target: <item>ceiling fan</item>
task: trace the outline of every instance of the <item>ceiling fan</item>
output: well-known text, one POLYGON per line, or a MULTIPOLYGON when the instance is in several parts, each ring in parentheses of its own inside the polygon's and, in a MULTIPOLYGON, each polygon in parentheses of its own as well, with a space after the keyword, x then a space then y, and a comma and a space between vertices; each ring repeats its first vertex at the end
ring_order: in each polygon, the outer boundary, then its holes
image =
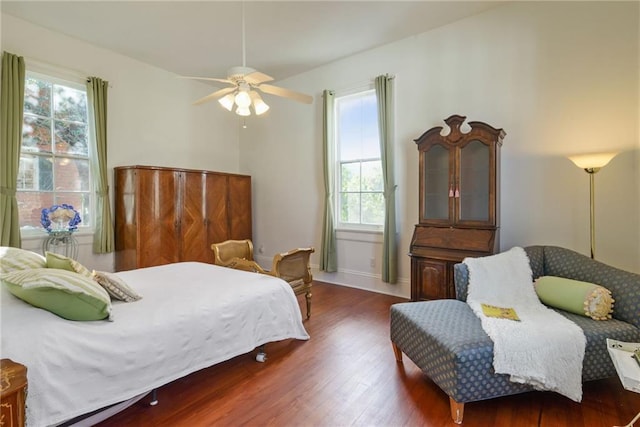
POLYGON ((228 70, 226 79, 220 78, 182 76, 182 78, 191 79, 213 81, 231 85, 218 90, 194 102, 196 106, 215 99, 225 108, 231 112, 236 105, 235 113, 241 116, 247 116, 251 114, 250 107, 252 106, 256 115, 261 115, 270 108, 261 98, 259 91, 272 95, 283 97, 307 104, 311 104, 313 100, 312 96, 265 83, 275 80, 273 78, 252 68, 246 66, 245 29, 244 2, 242 2, 242 66, 235 66, 228 70))

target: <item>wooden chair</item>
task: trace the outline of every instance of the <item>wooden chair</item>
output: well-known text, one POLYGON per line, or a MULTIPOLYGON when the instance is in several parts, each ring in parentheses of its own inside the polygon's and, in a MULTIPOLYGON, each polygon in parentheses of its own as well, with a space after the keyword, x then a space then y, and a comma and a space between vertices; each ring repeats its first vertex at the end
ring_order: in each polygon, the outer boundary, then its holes
POLYGON ((296 295, 305 294, 307 313, 307 320, 311 315, 311 300, 312 296, 311 289, 313 280, 309 265, 311 253, 315 252, 315 248, 298 248, 284 253, 276 254, 273 259, 271 271, 265 270, 253 260, 253 246, 251 240, 229 240, 221 243, 215 243, 211 245, 214 255, 214 263, 221 266, 275 276, 281 278, 289 283, 296 295))
POLYGON ((241 269, 248 271, 256 271, 252 268, 255 263, 253 257, 253 246, 251 240, 227 240, 227 241, 212 244, 211 248, 214 253, 214 264, 226 267, 241 269), (242 264, 242 268, 237 267, 239 261, 243 261, 248 261, 242 264))
POLYGON ((307 320, 311 315, 311 301, 312 295, 311 290, 313 278, 309 267, 310 255, 316 250, 313 248, 297 248, 285 253, 281 253, 274 256, 272 263, 272 268, 269 274, 283 279, 289 283, 296 295, 305 294, 307 314, 307 320))

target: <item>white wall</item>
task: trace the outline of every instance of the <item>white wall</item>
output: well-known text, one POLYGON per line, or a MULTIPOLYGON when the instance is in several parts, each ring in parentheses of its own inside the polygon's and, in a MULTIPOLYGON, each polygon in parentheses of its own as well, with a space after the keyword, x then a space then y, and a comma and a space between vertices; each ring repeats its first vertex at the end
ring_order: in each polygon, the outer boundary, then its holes
POLYGON ((257 258, 267 265, 273 253, 311 244, 318 249, 311 262, 318 266, 323 215, 323 193, 321 135, 321 90, 326 89, 342 90, 362 85, 382 73, 396 74, 396 157, 399 243, 400 283, 394 286, 381 283, 379 267, 368 267, 373 256, 379 266, 380 244, 354 241, 354 234, 339 242, 339 274, 315 273, 315 278, 400 295, 409 296, 410 259, 407 255, 414 224, 418 221, 418 157, 414 139, 452 114, 459 114, 503 128, 507 133, 502 151, 501 249, 517 245, 545 244, 562 246, 589 254, 589 205, 588 176, 567 159, 566 155, 596 151, 621 151, 619 155, 596 175, 597 259, 623 269, 640 272, 640 224, 639 45, 639 4, 635 2, 515 2, 458 22, 318 68, 276 84, 316 96, 312 107, 271 97, 267 101, 272 107, 267 117, 248 119, 248 128, 240 131, 241 171, 254 176, 254 245, 265 249, 257 258))
MULTIPOLYGON (((238 120, 229 120, 228 113, 212 103, 196 107, 191 103, 216 89, 194 81, 177 79, 176 75, 138 61, 34 25, 8 15, 2 14, 2 49, 24 57, 27 68, 35 64, 80 77, 97 76, 110 82, 108 97, 108 156, 109 178, 112 182, 114 166, 139 164, 215 170, 227 172, 239 172, 238 120)), ((91 254, 91 236, 78 236, 81 246, 79 261, 92 268, 106 270, 113 269, 113 254, 98 256, 91 254)), ((42 236, 35 239, 24 239, 23 247, 38 250, 41 244, 42 236)))

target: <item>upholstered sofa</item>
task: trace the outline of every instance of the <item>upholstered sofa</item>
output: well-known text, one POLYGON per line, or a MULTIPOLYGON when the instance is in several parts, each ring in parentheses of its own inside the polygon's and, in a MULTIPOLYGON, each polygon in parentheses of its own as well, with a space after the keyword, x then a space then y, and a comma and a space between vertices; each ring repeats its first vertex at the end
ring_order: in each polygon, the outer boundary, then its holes
MULTIPOLYGON (((478 318, 466 303, 468 280, 468 271, 464 263, 454 265, 456 299, 401 303, 391 306, 390 334, 397 361, 402 363, 402 353, 406 354, 425 374, 449 396, 453 421, 462 424, 464 403, 483 400, 533 390, 530 386, 510 382, 508 376, 493 373, 493 342, 484 331, 478 318)), ((584 382, 617 375, 606 347, 606 338, 634 342, 640 341, 640 274, 631 273, 607 265, 568 249, 551 246, 532 246, 525 249, 530 261, 534 279, 543 276, 556 276, 598 284, 610 290, 615 302, 611 320, 597 321, 585 316, 557 310, 583 329, 586 339, 586 346, 582 374, 584 382)))

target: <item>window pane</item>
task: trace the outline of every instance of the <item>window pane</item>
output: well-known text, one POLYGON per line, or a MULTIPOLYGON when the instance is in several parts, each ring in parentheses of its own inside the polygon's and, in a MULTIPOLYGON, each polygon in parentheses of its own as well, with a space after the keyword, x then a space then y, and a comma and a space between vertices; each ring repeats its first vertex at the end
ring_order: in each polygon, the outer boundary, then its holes
POLYGON ((36 164, 37 160, 32 156, 21 156, 20 158, 19 169, 16 188, 19 190, 37 190, 37 166, 36 164))
POLYGON ((54 118, 59 119, 87 123, 87 110, 86 95, 83 91, 59 85, 54 85, 54 118))
POLYGON ((83 124, 77 124, 56 120, 55 123, 55 132, 56 154, 65 153, 88 156, 87 137, 87 126, 83 124))
POLYGON ((51 107, 51 86, 48 82, 33 78, 26 77, 25 82, 25 107, 24 109, 25 113, 31 113, 42 116, 50 117, 51 113, 50 111, 51 107))
POLYGON ((341 160, 345 161, 374 158, 379 158, 380 154, 377 119, 377 109, 375 93, 372 91, 362 94, 340 98, 337 102, 338 132, 339 155, 341 160))
POLYGON ((381 225, 384 223, 384 214, 385 210, 384 201, 384 197, 382 193, 362 193, 362 224, 381 225))
POLYGON ((362 191, 383 191, 384 189, 382 172, 381 161, 371 161, 369 162, 362 162, 362 191))
POLYGON ((82 159, 60 158, 56 158, 55 163, 55 191, 89 191, 89 161, 82 159))
POLYGON ((367 159, 376 158, 380 158, 380 147, 376 98, 374 92, 362 100, 363 133, 362 131, 363 149, 362 158, 367 159))
POLYGON ((42 209, 50 207, 54 204, 54 195, 50 192, 23 192, 19 191, 15 194, 17 199, 20 222, 21 227, 42 229, 40 221, 42 209))
POLYGON ((53 190, 52 161, 51 157, 35 155, 23 154, 20 158, 20 162, 17 185, 17 190, 51 191, 53 190))
POLYGON ((23 122, 22 140, 22 150, 30 152, 51 152, 51 123, 50 119, 40 118, 30 115, 25 114, 23 122))
POLYGON ((341 193, 340 214, 340 222, 347 223, 360 223, 360 193, 341 193))
POLYGON ((360 162, 350 163, 341 164, 341 192, 360 192, 360 162))

